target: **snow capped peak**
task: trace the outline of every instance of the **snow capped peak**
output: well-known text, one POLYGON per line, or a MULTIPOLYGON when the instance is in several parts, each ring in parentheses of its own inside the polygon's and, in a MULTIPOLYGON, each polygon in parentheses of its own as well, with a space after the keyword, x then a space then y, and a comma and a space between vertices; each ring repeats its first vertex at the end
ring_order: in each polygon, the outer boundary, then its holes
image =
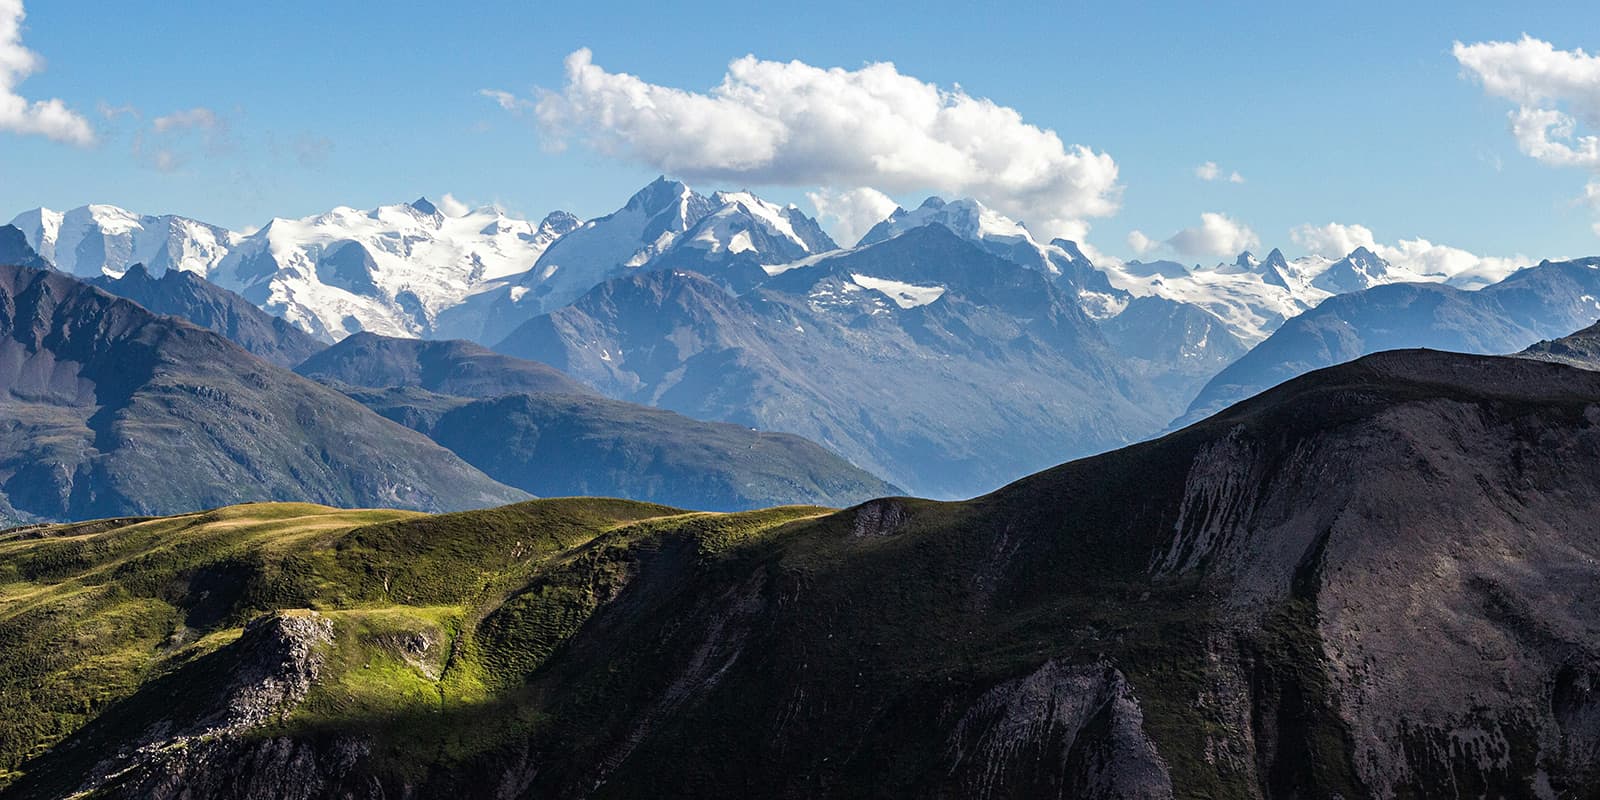
POLYGON ((669 179, 664 176, 658 176, 655 180, 638 191, 626 203, 623 210, 638 212, 653 216, 676 204, 681 204, 695 196, 691 189, 685 184, 679 181, 669 179))
POLYGON ((1352 262, 1357 263, 1376 266, 1380 264, 1385 265, 1388 263, 1364 246, 1359 246, 1345 257, 1352 262))
POLYGON ((917 209, 909 211, 899 207, 886 219, 875 226, 861 239, 860 245, 876 243, 893 237, 911 229, 931 224, 938 224, 965 238, 976 240, 991 240, 1000 239, 1022 241, 1038 247, 1024 225, 993 210, 971 197, 947 201, 935 196, 927 199, 917 209))
POLYGON ((1312 280, 1313 285, 1331 293, 1340 294, 1363 290, 1379 284, 1394 282, 1412 277, 1392 268, 1388 262, 1363 246, 1352 251, 1342 259, 1332 263, 1312 280))
POLYGON ((1084 254, 1079 246, 1076 242, 1061 238, 1051 239, 1050 245, 1060 249, 1071 260, 1075 262, 1080 262, 1085 265, 1092 266, 1092 261, 1084 254))
POLYGON ((174 268, 206 274, 241 236, 214 225, 172 215, 156 217, 140 215, 110 204, 89 204, 62 213, 42 208, 20 214, 12 221, 23 233, 31 247, 60 270, 87 277, 109 274, 117 277, 134 262, 145 262, 155 275, 174 268))
POLYGON ((238 243, 213 272, 211 279, 315 335, 335 339, 362 330, 396 337, 435 334, 438 315, 488 284, 525 271, 555 241, 578 224, 575 216, 557 211, 536 224, 490 205, 451 217, 423 197, 414 202, 384 206, 366 212, 345 206, 301 219, 276 218, 238 243))
POLYGON ((539 224, 540 231, 547 230, 557 236, 563 235, 581 226, 582 222, 575 214, 562 210, 550 212, 539 224))
POLYGON ((1246 250, 1240 253, 1236 259, 1235 266, 1239 268, 1248 270, 1253 269, 1260 263, 1250 251, 1246 250))
POLYGON ((1270 269, 1284 270, 1288 269, 1288 263, 1280 249, 1275 247, 1269 253, 1265 260, 1260 263, 1259 267, 1270 269))
POLYGON ((714 193, 709 200, 714 208, 685 233, 682 246, 704 251, 709 255, 751 252, 762 264, 778 264, 836 249, 837 245, 824 233, 816 222, 793 205, 781 206, 758 197, 747 191, 714 193))
POLYGON ((857 247, 874 244, 893 238, 913 229, 929 225, 939 225, 997 255, 1029 268, 1055 276, 1071 273, 1078 279, 1088 278, 1093 266, 1075 243, 1061 239, 1043 245, 1035 239, 1025 225, 994 210, 971 197, 946 201, 936 196, 928 198, 915 210, 898 209, 863 236, 857 247))

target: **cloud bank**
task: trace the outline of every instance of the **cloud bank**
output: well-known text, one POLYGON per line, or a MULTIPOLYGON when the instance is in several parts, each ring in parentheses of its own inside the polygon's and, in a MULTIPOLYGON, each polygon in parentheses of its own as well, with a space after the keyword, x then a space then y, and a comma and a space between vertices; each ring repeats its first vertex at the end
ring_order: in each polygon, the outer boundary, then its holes
MULTIPOLYGON (((1120 202, 1117 164, 1109 154, 1065 142, 1054 132, 1025 122, 1018 111, 956 89, 946 89, 900 73, 892 63, 873 63, 856 70, 825 69, 801 63, 764 61, 749 55, 731 62, 721 84, 703 93, 656 85, 630 74, 607 72, 585 48, 566 58, 567 83, 559 92, 543 92, 533 109, 545 135, 560 142, 575 138, 599 152, 634 161, 682 178, 810 187, 871 187, 892 193, 935 192, 968 195, 1051 236, 1082 237, 1091 218, 1114 214, 1120 202)), ((509 110, 521 107, 518 99, 493 89, 482 93, 509 110)))
MULTIPOLYGON (((1166 240, 1166 244, 1178 253, 1188 257, 1211 256, 1232 256, 1244 250, 1260 247, 1260 240, 1256 233, 1246 225, 1218 212, 1206 212, 1201 215, 1201 223, 1198 227, 1185 228, 1166 240)), ((1130 245, 1136 244, 1130 236, 1130 245)))
POLYGON ((1520 256, 1511 258, 1480 256, 1462 249, 1435 243, 1420 237, 1408 240, 1403 239, 1392 245, 1378 242, 1370 229, 1360 224, 1329 223, 1321 226, 1301 225, 1291 230, 1291 239, 1312 254, 1335 259, 1340 258, 1359 247, 1364 247, 1391 263, 1424 275, 1446 275, 1453 284, 1474 288, 1496 282, 1528 263, 1528 259, 1520 256))
POLYGON ((0 0, 0 130, 25 135, 41 135, 56 141, 82 146, 92 145, 95 140, 94 132, 85 118, 67 108, 61 100, 55 98, 30 102, 18 93, 17 85, 42 67, 42 59, 22 45, 21 34, 25 13, 22 0, 0 0))
POLYGON ((896 202, 885 194, 869 187, 860 187, 846 191, 834 191, 825 189, 806 193, 807 197, 817 212, 819 219, 830 223, 835 232, 837 241, 844 246, 850 246, 859 241, 873 226, 887 218, 898 207, 896 202))

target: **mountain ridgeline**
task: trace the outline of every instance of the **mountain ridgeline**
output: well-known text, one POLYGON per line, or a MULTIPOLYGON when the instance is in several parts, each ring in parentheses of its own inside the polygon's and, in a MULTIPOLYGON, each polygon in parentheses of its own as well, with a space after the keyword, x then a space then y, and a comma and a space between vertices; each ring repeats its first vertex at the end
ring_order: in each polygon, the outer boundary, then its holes
POLYGON ((1310 373, 1173 435, 1037 473, 970 502, 881 499, 839 513, 801 507, 715 516, 622 501, 556 500, 436 517, 278 505, 0 534, 0 599, 0 636, 0 682, 0 777, 12 797, 467 797, 1427 797, 1589 797, 1600 778, 1600 594, 1600 374, 1532 360, 1403 351, 1310 373))
MULTIPOLYGON (((306 348, 252 322, 236 306, 253 304, 322 342, 359 334, 469 341, 558 367, 605 396, 715 421, 805 437, 914 493, 941 498, 969 497, 1066 458, 1095 453, 1157 434, 1187 412, 1189 421, 1312 365, 1325 365, 1374 349, 1357 345, 1325 358, 1296 359, 1280 376, 1252 376, 1250 364, 1272 360, 1273 332, 1323 302, 1405 282, 1474 290, 1504 277, 1505 266, 1392 264, 1367 247, 1336 257, 1249 254, 1209 267, 1162 261, 1094 264, 1074 241, 1036 239, 1029 229, 974 200, 930 198, 914 208, 897 208, 853 245, 840 246, 805 212, 740 191, 701 192, 663 176, 637 191, 613 212, 586 221, 559 210, 534 223, 493 207, 447 209, 423 199, 364 210, 342 207, 304 218, 276 218, 245 234, 181 217, 140 215, 106 205, 23 212, 14 221, 38 253, 114 292, 113 280, 160 291, 139 295, 153 310, 184 316, 283 366, 306 348), (184 296, 199 287, 197 275, 232 293, 227 301, 184 296), (148 268, 127 278, 141 258, 148 268)), ((1549 322, 1511 349, 1571 330, 1549 322)), ((1395 346, 1429 344, 1409 336, 1375 337, 1395 346)))
POLYGON ((497 480, 541 496, 605 495, 713 511, 734 511, 797 503, 839 506, 902 492, 812 442, 790 434, 763 433, 740 425, 703 422, 668 411, 604 398, 547 365, 498 354, 469 342, 396 339, 362 333, 350 336, 300 365, 298 372, 340 389, 378 413, 425 434, 497 480))
POLYGON ((110 294, 129 299, 155 313, 181 318, 223 336, 256 356, 282 367, 291 368, 326 347, 325 343, 300 330, 279 317, 267 313, 238 295, 221 288, 192 272, 172 269, 155 278, 143 264, 134 264, 119 277, 103 275, 87 280, 90 284, 110 294))
POLYGON ((0 433, 0 517, 16 521, 175 513, 247 501, 293 499, 347 506, 381 506, 436 511, 481 507, 527 497, 524 493, 495 482, 423 436, 382 418, 340 394, 259 359, 216 334, 112 296, 56 271, 0 266, 0 405, 8 422, 0 433))

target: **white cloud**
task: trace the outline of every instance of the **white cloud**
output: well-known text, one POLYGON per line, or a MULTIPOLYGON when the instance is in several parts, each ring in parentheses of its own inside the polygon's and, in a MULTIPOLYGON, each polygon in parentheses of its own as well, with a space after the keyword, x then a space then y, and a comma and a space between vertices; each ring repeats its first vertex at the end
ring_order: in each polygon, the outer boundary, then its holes
MULTIPOLYGON (((1474 288, 1498 281, 1528 262, 1527 257, 1517 256, 1508 258, 1477 255, 1465 250, 1419 238, 1398 241, 1394 246, 1378 242, 1370 228, 1357 224, 1330 223, 1322 226, 1301 225, 1291 231, 1291 239, 1309 252, 1328 258, 1341 258, 1359 247, 1364 247, 1390 263, 1425 276, 1446 275, 1453 284, 1474 288)), ((1596 196, 1600 198, 1600 188, 1596 188, 1596 196)))
MULTIPOLYGON (((134 134, 131 148, 134 157, 147 166, 164 173, 174 172, 186 165, 197 151, 213 156, 228 152, 232 147, 227 119, 208 108, 194 107, 151 118, 147 131, 142 129, 134 134)), ((306 163, 306 157, 302 155, 302 163, 306 163)))
POLYGON ((1241 173, 1235 170, 1224 175, 1221 167, 1215 161, 1206 161, 1194 168, 1194 173, 1197 178, 1208 182, 1220 180, 1224 180, 1230 183, 1239 184, 1246 182, 1241 173))
POLYGON ((513 93, 497 89, 479 89, 478 95, 494 100, 503 110, 515 113, 520 113, 530 107, 531 103, 518 97, 513 93))
POLYGON ((1184 228, 1164 242, 1178 253, 1188 257, 1207 256, 1231 256, 1241 251, 1259 247, 1260 243, 1259 237, 1247 226, 1221 213, 1208 212, 1201 214, 1201 223, 1198 227, 1184 228))
POLYGON ((221 124, 218 116, 212 110, 202 107, 196 107, 153 118, 151 124, 154 130, 159 133, 191 129, 214 130, 221 124))
MULTIPOLYGON (((944 89, 898 72, 892 63, 873 63, 856 70, 818 68, 803 63, 763 61, 748 56, 732 61, 721 83, 704 94, 652 84, 630 74, 606 72, 584 48, 566 58, 567 84, 558 92, 543 92, 536 103, 537 116, 548 138, 562 141, 574 135, 599 152, 633 160, 678 177, 756 184, 814 186, 872 186, 895 194, 925 191, 970 195, 1010 216, 1027 219, 1045 235, 1083 234, 1087 219, 1114 214, 1120 199, 1117 165, 1110 155, 1063 142, 1055 132, 1026 123, 1018 111, 956 89, 944 89)), ((505 108, 516 109, 521 101, 489 93, 505 108)))
POLYGON ((25 135, 42 135, 53 140, 83 146, 92 145, 95 140, 95 133, 85 118, 67 108, 61 100, 55 98, 31 102, 17 93, 17 85, 42 67, 42 60, 33 52, 23 46, 21 36, 25 13, 22 0, 0 0, 0 130, 25 135))
POLYGON ((1321 226, 1301 225, 1291 230, 1290 235, 1294 242, 1312 254, 1334 259, 1341 258, 1359 247, 1365 247, 1376 252, 1377 244, 1372 231, 1368 228, 1359 224, 1349 225, 1337 223, 1329 223, 1321 226))
POLYGON ((114 106, 102 99, 97 104, 97 111, 104 118, 108 120, 115 120, 124 116, 128 116, 137 120, 142 115, 138 108, 130 104, 126 104, 119 106, 114 106))
POLYGON ((861 187, 846 191, 823 189, 806 194, 821 220, 831 222, 833 238, 844 246, 852 246, 875 225, 890 215, 898 206, 896 202, 883 193, 868 187, 861 187))
POLYGON ((1552 43, 1526 36, 1515 42, 1454 43, 1452 52, 1466 73, 1477 80, 1487 94, 1508 100, 1519 106, 1509 113, 1511 129, 1520 149, 1527 155, 1550 165, 1600 169, 1600 137, 1577 134, 1578 123, 1593 127, 1600 124, 1600 55, 1591 56, 1581 49, 1557 50, 1552 43))
POLYGON ((1140 230, 1133 230, 1127 236, 1127 244, 1137 256, 1143 256, 1160 246, 1160 242, 1151 238, 1140 230))
POLYGON ((470 207, 465 203, 456 198, 451 193, 445 193, 441 198, 436 205, 443 214, 448 217, 462 217, 471 211, 470 207))

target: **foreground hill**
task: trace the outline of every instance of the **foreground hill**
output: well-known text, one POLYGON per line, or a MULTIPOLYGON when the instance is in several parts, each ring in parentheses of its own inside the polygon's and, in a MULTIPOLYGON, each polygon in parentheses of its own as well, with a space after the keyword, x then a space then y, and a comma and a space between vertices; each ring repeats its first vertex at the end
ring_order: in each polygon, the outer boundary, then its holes
POLYGON ((733 511, 796 503, 845 506, 901 490, 857 468, 822 447, 795 435, 765 433, 738 425, 702 422, 669 411, 603 398, 547 365, 494 353, 470 342, 396 339, 364 333, 350 336, 299 366, 296 371, 335 387, 382 415, 423 433, 496 479, 539 496, 601 495, 716 511, 733 511))
POLYGON ((101 797, 638 797, 1261 797, 1588 796, 1600 778, 1600 594, 1600 375, 1535 361, 1410 351, 1383 354, 1300 378, 1167 438, 1051 469, 964 504, 891 498, 839 513, 801 508, 713 516, 616 501, 552 500, 444 517, 262 505, 151 521, 125 520, 0 534, 0 728, 11 797, 45 797, 98 788, 101 797))
POLYGON ((434 511, 481 507, 527 497, 492 480, 426 438, 382 418, 336 392, 260 360, 220 336, 109 295, 59 272, 0 266, 0 419, 0 519, 76 519, 110 515, 165 513, 250 500, 308 500, 343 506, 392 506, 434 511))

